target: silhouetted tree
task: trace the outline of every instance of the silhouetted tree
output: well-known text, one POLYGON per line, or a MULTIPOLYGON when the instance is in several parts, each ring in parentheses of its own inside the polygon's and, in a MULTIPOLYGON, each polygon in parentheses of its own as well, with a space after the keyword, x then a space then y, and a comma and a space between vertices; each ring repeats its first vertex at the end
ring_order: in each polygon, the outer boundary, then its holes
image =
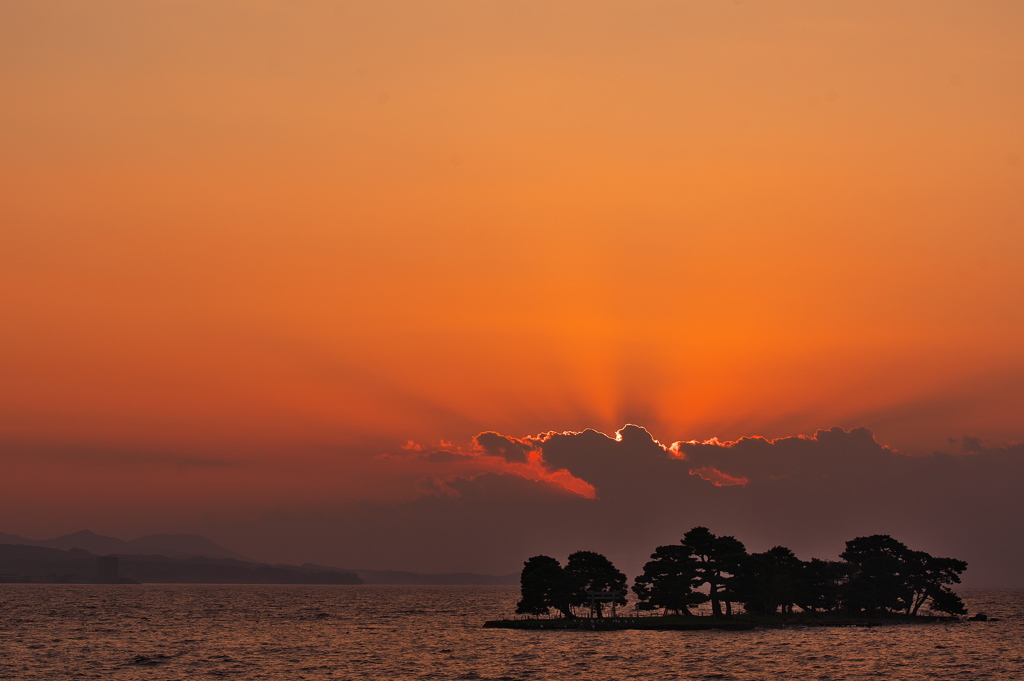
POLYGON ((744 544, 730 535, 717 538, 716 544, 718 573, 721 586, 719 597, 725 606, 725 614, 729 617, 732 613, 732 603, 737 600, 735 593, 735 580, 748 556, 744 544))
POLYGON ((717 537, 708 528, 699 526, 693 528, 684 535, 681 543, 692 552, 699 564, 698 575, 702 583, 708 585, 713 616, 722 616, 722 603, 726 603, 727 613, 731 615, 731 603, 734 599, 732 587, 732 577, 738 572, 746 554, 745 546, 733 537, 729 536, 717 537))
POLYGON ((847 548, 840 556, 851 565, 851 576, 844 589, 847 609, 853 612, 862 612, 869 615, 875 615, 902 610, 911 615, 917 614, 921 606, 930 600, 933 610, 955 614, 966 613, 961 599, 946 586, 960 582, 959 576, 967 568, 967 562, 955 559, 934 557, 924 552, 910 550, 903 544, 887 535, 873 535, 868 537, 859 537, 845 543, 847 548))
POLYGON ((548 615, 551 606, 569 618, 575 617, 569 605, 571 586, 569 577, 556 559, 543 555, 539 555, 531 558, 525 562, 521 577, 521 599, 517 605, 516 614, 548 615))
POLYGON ((842 561, 824 561, 816 558, 809 561, 801 561, 801 568, 795 582, 794 603, 802 610, 806 612, 837 611, 841 609, 843 590, 850 573, 850 565, 842 561))
POLYGON ((941 586, 929 595, 931 602, 931 608, 933 611, 946 613, 952 615, 963 615, 967 614, 967 610, 961 598, 948 587, 941 586))
POLYGON ((635 579, 632 589, 639 599, 638 608, 648 610, 659 608, 679 614, 691 614, 688 607, 708 601, 708 596, 696 590, 703 581, 698 573, 699 565, 690 548, 677 543, 677 545, 659 546, 651 556, 651 561, 645 564, 643 574, 635 579))
POLYGON ((846 542, 846 549, 840 557, 852 565, 851 576, 844 589, 844 601, 848 610, 853 613, 861 613, 872 616, 903 609, 908 592, 903 577, 902 559, 908 550, 905 545, 887 535, 874 535, 866 537, 859 537, 846 542))
MULTIPOLYGON (((883 616, 899 612, 914 616, 927 604, 936 612, 966 614, 963 602, 949 585, 958 584, 967 562, 915 551, 888 535, 874 535, 848 540, 840 561, 801 561, 788 548, 777 546, 763 553, 747 554, 743 543, 730 536, 716 536, 705 527, 694 527, 685 534, 679 545, 658 546, 633 586, 641 609, 689 614, 690 607, 710 600, 714 616, 730 615, 732 602, 743 602, 750 613, 767 615, 791 611, 795 605, 807 613, 844 610, 852 615, 883 616), (707 595, 697 589, 707 584, 707 595)), ((554 557, 534 556, 525 562, 521 577, 522 596, 515 611, 520 614, 547 615, 552 607, 572 619, 576 608, 589 605, 592 616, 603 617, 603 604, 625 605, 626 578, 605 556, 588 550, 570 555, 564 569, 554 557)))
POLYGON ((565 569, 572 586, 569 601, 572 606, 582 606, 587 605, 592 607, 592 614, 603 618, 602 602, 591 597, 594 594, 611 596, 612 602, 618 605, 626 605, 626 576, 621 572, 603 555, 589 551, 580 551, 569 555, 565 569))
POLYGON ((966 609, 960 597, 948 588, 949 584, 960 583, 960 575, 967 569, 967 562, 958 559, 935 557, 923 551, 908 551, 904 559, 907 584, 911 592, 908 605, 908 614, 915 615, 924 604, 930 601, 932 610, 954 614, 966 614, 966 609))
POLYGON ((751 554, 743 561, 735 578, 734 587, 737 600, 744 603, 747 612, 760 615, 774 614, 780 611, 791 611, 797 595, 797 586, 804 564, 788 548, 777 546, 766 552, 751 554))

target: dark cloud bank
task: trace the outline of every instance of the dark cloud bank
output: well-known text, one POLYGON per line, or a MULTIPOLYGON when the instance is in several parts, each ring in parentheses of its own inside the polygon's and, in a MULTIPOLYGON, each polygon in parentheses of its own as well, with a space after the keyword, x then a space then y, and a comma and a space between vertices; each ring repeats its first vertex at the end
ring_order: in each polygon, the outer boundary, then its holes
POLYGON ((752 436, 733 442, 681 442, 663 446, 644 429, 630 424, 611 437, 593 430, 518 438, 483 432, 469 447, 409 448, 402 455, 419 466, 429 462, 436 475, 424 483, 424 496, 402 505, 361 505, 302 520, 304 531, 285 530, 300 519, 281 519, 280 532, 291 532, 292 542, 320 542, 327 552, 319 558, 350 567, 388 567, 429 571, 468 570, 505 573, 517 570, 527 557, 541 553, 562 557, 584 548, 603 552, 633 576, 656 545, 677 542, 688 528, 703 524, 718 534, 732 534, 758 552, 779 544, 792 548, 801 558, 838 556, 846 539, 874 533, 890 534, 916 549, 969 560, 966 584, 980 586, 1024 586, 1024 498, 1019 489, 1024 478, 1024 445, 988 449, 972 437, 951 445, 957 452, 911 458, 877 443, 868 429, 834 429, 772 440, 752 436), (532 471, 554 472, 562 469, 593 486, 597 498, 587 498, 555 481, 522 477, 532 471), (466 462, 488 463, 475 472, 466 462))

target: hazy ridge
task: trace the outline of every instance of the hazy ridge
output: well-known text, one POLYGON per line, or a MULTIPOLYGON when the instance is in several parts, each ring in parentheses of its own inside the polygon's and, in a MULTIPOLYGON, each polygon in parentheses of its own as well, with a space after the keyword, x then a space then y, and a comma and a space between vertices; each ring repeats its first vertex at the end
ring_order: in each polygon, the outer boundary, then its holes
POLYGON ((353 569, 307 563, 300 566, 262 563, 232 551, 203 536, 194 534, 153 534, 127 541, 85 530, 50 539, 35 540, 0 531, 0 581, 91 582, 96 579, 96 556, 119 555, 121 576, 140 582, 199 583, 346 583, 430 585, 497 585, 518 583, 518 573, 497 576, 472 573, 421 573, 386 570, 353 569))

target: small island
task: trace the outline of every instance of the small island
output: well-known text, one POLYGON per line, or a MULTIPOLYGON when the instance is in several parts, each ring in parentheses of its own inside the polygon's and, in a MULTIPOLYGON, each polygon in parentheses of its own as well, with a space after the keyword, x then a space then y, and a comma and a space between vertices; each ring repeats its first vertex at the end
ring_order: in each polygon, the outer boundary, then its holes
POLYGON ((537 630, 570 629, 732 630, 794 626, 875 626, 885 624, 958 621, 967 612, 962 600, 949 586, 958 583, 968 564, 959 559, 937 557, 910 548, 888 535, 875 535, 848 540, 840 561, 801 560, 788 548, 777 546, 763 553, 748 553, 742 542, 731 536, 716 536, 706 527, 696 527, 687 532, 678 544, 657 547, 631 588, 636 600, 629 615, 618 610, 627 605, 626 577, 602 554, 583 550, 570 555, 564 567, 554 558, 542 555, 527 559, 521 574, 521 598, 515 611, 519 618, 487 621, 484 627, 537 630), (696 614, 690 609, 710 605, 710 614, 696 614))

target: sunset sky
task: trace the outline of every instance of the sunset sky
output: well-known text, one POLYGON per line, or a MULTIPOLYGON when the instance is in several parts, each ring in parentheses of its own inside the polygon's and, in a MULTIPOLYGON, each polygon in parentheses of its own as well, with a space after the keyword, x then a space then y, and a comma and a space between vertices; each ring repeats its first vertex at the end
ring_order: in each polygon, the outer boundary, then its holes
POLYGON ((199 532, 256 558, 373 568, 513 572, 535 552, 585 548, 644 558, 656 542, 675 541, 698 520, 761 551, 783 541, 825 558, 856 532, 893 534, 913 547, 964 558, 990 583, 1022 578, 1024 549, 997 550, 978 537, 1024 530, 1024 417, 1024 5, 1017 0, 842 1, 556 0, 5 0, 0 6, 0 531, 42 538, 85 528, 126 538, 152 532, 199 532), (550 514, 572 518, 636 506, 647 485, 704 500, 700 508, 672 507, 639 536, 612 520, 583 547, 571 536, 538 538, 540 496, 554 495, 550 514), (856 498, 873 512, 784 531, 774 525, 819 513, 795 491, 757 492, 788 473, 760 469, 802 443, 829 458, 787 462, 820 469, 819 503, 856 498), (648 454, 680 466, 677 488, 651 463, 651 478, 607 475, 618 466, 645 472, 648 454), (466 549, 483 518, 494 533, 519 532, 510 547, 466 549), (523 447, 499 452, 472 438, 485 431, 523 447), (915 488, 914 504, 890 504, 905 474, 915 488), (613 442, 630 458, 602 463, 597 451, 613 442), (564 451, 543 434, 590 430, 609 436, 566 435, 564 451), (631 439, 614 435, 628 423, 647 430, 631 439), (416 508, 430 529, 402 522, 416 508), (757 515, 718 515, 719 503, 757 515))

